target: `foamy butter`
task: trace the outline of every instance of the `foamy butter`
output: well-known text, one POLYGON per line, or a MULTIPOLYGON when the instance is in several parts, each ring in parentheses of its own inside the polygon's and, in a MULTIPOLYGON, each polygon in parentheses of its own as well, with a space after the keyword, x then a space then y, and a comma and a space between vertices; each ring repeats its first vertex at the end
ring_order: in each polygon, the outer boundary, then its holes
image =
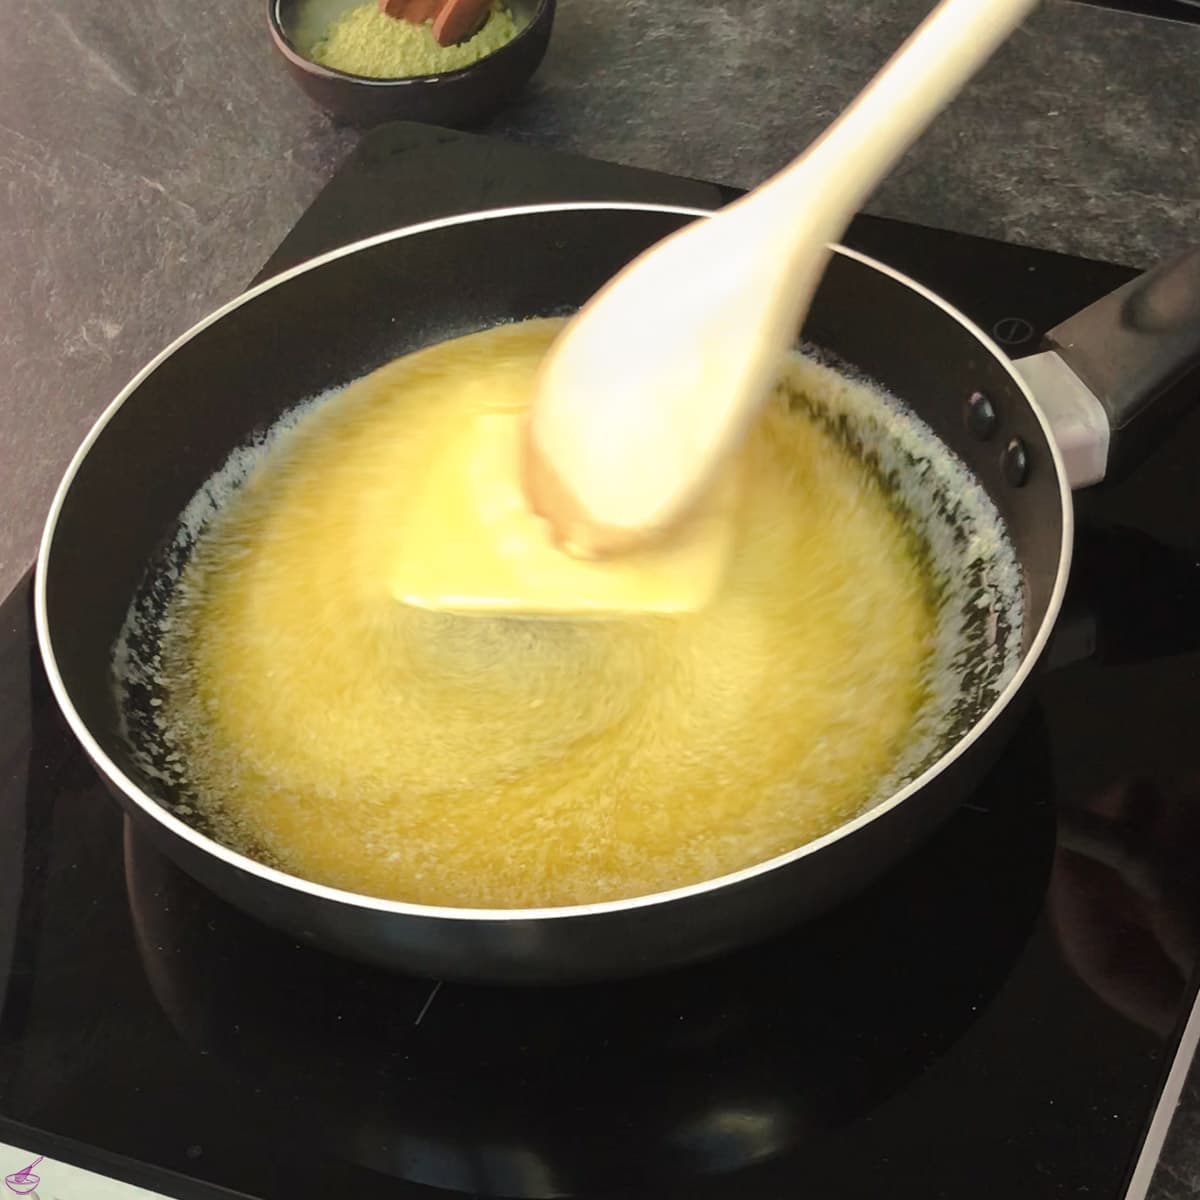
POLYGON ((730 561, 717 594, 701 612, 598 620, 522 619, 429 612, 396 602, 387 576, 408 517, 427 502, 427 465, 487 389, 513 370, 532 371, 560 324, 540 320, 459 339, 398 361, 288 417, 259 446, 237 453, 182 516, 177 555, 184 567, 153 576, 132 608, 113 661, 130 737, 144 768, 169 781, 225 842, 302 877, 370 895, 456 906, 514 907, 588 902, 654 892, 749 866, 821 835, 890 793, 944 750, 1011 675, 1020 655, 1020 572, 995 510, 971 476, 902 405, 814 360, 797 357, 779 393, 745 442, 730 561), (135 703, 150 688, 160 704, 135 703))

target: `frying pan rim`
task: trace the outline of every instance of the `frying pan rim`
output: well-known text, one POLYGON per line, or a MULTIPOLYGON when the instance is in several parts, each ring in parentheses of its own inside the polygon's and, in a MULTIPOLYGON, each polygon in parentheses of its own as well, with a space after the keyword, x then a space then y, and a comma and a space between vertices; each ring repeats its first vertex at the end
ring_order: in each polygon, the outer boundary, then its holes
POLYGON ((782 869, 856 833, 914 796, 962 757, 999 718, 1027 682, 1045 648, 1060 611, 1070 571, 1074 538, 1073 500, 1065 466, 1049 420, 1008 357, 984 331, 935 292, 884 263, 837 243, 831 251, 883 274, 937 306, 975 338, 1009 376, 1039 423, 1049 449, 1060 496, 1062 528, 1058 570, 1043 618, 1011 680, 969 731, 922 773, 892 795, 820 837, 751 866, 682 887, 622 899, 583 904, 525 908, 459 908, 377 898, 318 884, 258 862, 195 830, 135 784, 102 749, 76 709, 60 673, 50 631, 47 604, 48 563, 61 510, 80 467, 109 422, 146 379, 176 351, 207 328, 267 291, 332 262, 392 241, 467 224, 552 213, 598 211, 646 212, 699 218, 713 215, 712 210, 683 206, 620 202, 577 202, 508 207, 454 215, 393 230, 355 242, 304 261, 243 292, 212 311, 169 344, 132 377, 94 422, 73 456, 55 492, 40 542, 35 577, 35 623, 40 654, 54 696, 71 730, 91 760, 117 790, 146 815, 197 850, 265 882, 334 903, 410 918, 430 918, 466 922, 506 923, 596 917, 692 899, 782 869))

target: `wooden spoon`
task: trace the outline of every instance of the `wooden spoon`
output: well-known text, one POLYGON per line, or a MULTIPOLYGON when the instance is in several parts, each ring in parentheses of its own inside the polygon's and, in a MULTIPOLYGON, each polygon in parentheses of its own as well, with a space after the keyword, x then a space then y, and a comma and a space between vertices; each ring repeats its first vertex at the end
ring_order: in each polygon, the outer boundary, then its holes
POLYGON ((556 340, 542 370, 524 442, 523 481, 528 502, 552 527, 562 546, 585 557, 618 555, 663 539, 695 507, 778 379, 782 359, 792 346, 836 240, 867 196, 924 129, 1033 8, 1037 0, 943 0, 862 93, 800 159, 713 218, 695 222, 645 252, 593 297, 556 340))

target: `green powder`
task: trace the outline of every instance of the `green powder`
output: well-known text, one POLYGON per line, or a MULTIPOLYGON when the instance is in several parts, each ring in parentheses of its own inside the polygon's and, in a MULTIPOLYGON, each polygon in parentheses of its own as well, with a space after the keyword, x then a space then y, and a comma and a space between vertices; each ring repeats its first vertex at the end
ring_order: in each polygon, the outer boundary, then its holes
POLYGON ((374 78, 412 77, 455 70, 469 65, 498 49, 512 39, 518 31, 511 13, 496 0, 482 29, 469 39, 453 46, 440 46, 432 35, 432 21, 419 24, 387 16, 374 0, 348 11, 331 25, 325 35, 313 47, 309 57, 316 63, 347 73, 374 78))

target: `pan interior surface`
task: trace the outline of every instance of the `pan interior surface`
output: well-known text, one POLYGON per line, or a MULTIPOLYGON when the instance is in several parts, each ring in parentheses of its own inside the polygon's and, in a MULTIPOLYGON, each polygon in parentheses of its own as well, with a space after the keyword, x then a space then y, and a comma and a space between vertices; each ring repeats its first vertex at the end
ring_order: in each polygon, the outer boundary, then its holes
MULTIPOLYGON (((790 675, 809 665, 785 643, 809 632, 791 624, 753 667, 710 675, 694 661, 659 656, 663 641, 721 635, 729 655, 746 654, 781 632, 766 607, 752 614, 749 640, 738 641, 745 619, 620 622, 531 621, 398 610, 407 638, 391 643, 416 695, 427 677, 454 685, 444 712, 434 690, 365 737, 374 701, 350 641, 331 672, 290 674, 282 658, 260 657, 249 695, 196 681, 197 640, 186 628, 204 572, 220 586, 262 558, 254 542, 280 520, 270 511, 255 534, 222 535, 230 548, 214 561, 207 539, 251 483, 273 469, 283 489, 299 487, 303 508, 345 530, 360 514, 357 495, 344 513, 313 496, 319 481, 296 479, 296 464, 271 465, 303 436, 322 448, 347 436, 335 418, 372 380, 310 398, 228 459, 186 507, 164 556, 149 570, 113 650, 113 676, 125 741, 142 772, 172 797, 177 815, 205 821, 217 840, 280 869, 348 890, 418 903, 515 908, 621 899, 703 881, 794 848, 891 795, 942 755, 989 707, 1021 661, 1022 577, 1000 515, 971 473, 905 405, 809 354, 791 364, 779 396, 778 429, 814 427, 823 449, 795 471, 819 472, 823 461, 845 454, 871 483, 850 501, 839 540, 851 538, 852 516, 875 496, 891 515, 859 539, 854 591, 837 593, 839 610, 853 610, 867 644, 893 638, 891 657, 856 677, 849 647, 833 672, 844 684, 843 711, 822 725, 799 703, 788 709, 790 675), (913 574, 932 615, 928 649, 913 620, 902 571, 880 593, 868 587, 893 517, 915 562, 913 574), (817 802, 825 782, 873 725, 879 739, 901 737, 845 800, 817 802), (882 701, 911 641, 921 641, 920 699, 902 721, 882 701), (354 715, 351 738, 324 722, 311 737, 294 734, 309 716, 289 702, 319 677, 319 709, 335 705, 354 715), (198 730, 227 726, 235 705, 253 714, 217 769, 198 730), (645 696, 637 732, 608 737, 606 724, 623 694, 640 687, 645 696), (589 765, 584 783, 556 777, 555 757, 611 759, 609 771, 589 765), (761 687, 759 729, 744 724, 745 706, 719 694, 761 687), (802 726, 785 734, 794 762, 763 771, 790 720, 802 726), (724 703, 733 716, 706 723, 695 715, 724 703), (500 686, 503 703, 472 708, 476 697, 500 686), (273 821, 255 824, 256 798, 267 797, 273 821), (754 747, 729 760, 723 737, 754 747), (294 769, 315 744, 314 774, 294 769), (291 745, 265 766, 265 746, 291 745), (648 798, 637 794, 645 779, 660 779, 648 798), (392 726, 405 728, 402 743, 387 743, 392 726), (531 722, 511 710, 538 705, 531 722)), ((248 609, 267 611, 277 628, 289 621, 277 587, 226 603, 210 621, 229 628, 248 609)), ((296 566, 289 572, 305 616, 335 594, 335 584, 296 566)), ((340 612, 328 626, 303 624, 288 645, 310 645, 309 660, 343 632, 340 612)), ((230 679, 269 633, 265 627, 237 633, 239 651, 218 653, 230 679)), ((507 325, 505 355, 529 335, 548 340, 557 322, 507 325)), ((338 574, 350 574, 359 557, 349 533, 338 537, 338 574)), ((392 618, 374 613, 365 623, 348 607, 344 618, 358 628, 392 618)), ((772 562, 746 567, 762 591, 772 562)), ((355 470, 341 490, 355 493, 364 477, 355 470)))
MULTIPOLYGON (((638 205, 565 205, 471 215, 381 237, 307 264, 240 298, 193 329, 140 373, 98 422, 63 481, 44 535, 38 582, 39 642, 55 694, 78 736, 120 799, 186 868, 242 904, 242 884, 297 902, 378 916, 423 915, 444 911, 321 886, 295 873, 279 872, 229 847, 193 801, 176 749, 158 742, 155 630, 199 537, 272 440, 302 409, 402 355, 464 334, 527 318, 564 316, 577 309, 627 261, 700 214, 638 205)), ((808 846, 771 859, 736 877, 824 891, 822 879, 852 875, 847 891, 904 853, 910 813, 914 832, 932 827, 959 797, 940 779, 989 756, 992 728, 1016 698, 1057 611, 1069 556, 1070 504, 1044 425, 1003 356, 945 304, 882 265, 840 250, 830 263, 803 332, 813 370, 827 364, 912 415, 926 447, 899 456, 897 482, 929 475, 938 486, 918 486, 931 505, 930 545, 949 548, 957 598, 940 604, 939 635, 958 648, 939 710, 939 735, 896 766, 895 781, 927 772, 919 787, 862 798, 862 815, 808 846), (978 391, 990 397, 999 418, 990 440, 980 440, 964 422, 964 403, 978 391), (980 494, 998 539, 978 538, 962 523, 964 496, 980 494), (1019 487, 1006 480, 1003 450, 1012 438, 1022 440, 1031 468, 1019 487), (947 462, 953 467, 947 484, 934 477, 947 462)), ((869 457, 881 431, 837 414, 831 425, 869 457)), ((462 910, 461 916, 506 926, 523 915, 573 915, 584 910, 462 910)), ((725 875, 678 894, 685 899, 733 881, 725 875)), ((312 928, 310 914, 279 919, 293 930, 312 928)))

